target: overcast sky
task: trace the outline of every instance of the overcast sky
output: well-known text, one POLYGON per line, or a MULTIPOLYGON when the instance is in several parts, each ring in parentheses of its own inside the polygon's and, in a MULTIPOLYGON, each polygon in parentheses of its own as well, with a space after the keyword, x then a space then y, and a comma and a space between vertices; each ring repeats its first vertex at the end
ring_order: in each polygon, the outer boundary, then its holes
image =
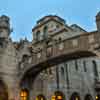
POLYGON ((0 0, 0 15, 8 15, 11 19, 11 27, 13 27, 13 32, 11 34, 12 39, 16 41, 20 40, 20 38, 24 38, 27 37, 31 42, 32 38, 32 31, 31 33, 32 27, 36 26, 35 25, 37 20, 38 20, 42 17, 46 15, 52 14, 55 15, 55 14, 65 19, 67 24, 69 25, 73 24, 77 24, 79 25, 88 31, 96 30, 95 17, 98 11, 100 11, 100 0, 0 0))

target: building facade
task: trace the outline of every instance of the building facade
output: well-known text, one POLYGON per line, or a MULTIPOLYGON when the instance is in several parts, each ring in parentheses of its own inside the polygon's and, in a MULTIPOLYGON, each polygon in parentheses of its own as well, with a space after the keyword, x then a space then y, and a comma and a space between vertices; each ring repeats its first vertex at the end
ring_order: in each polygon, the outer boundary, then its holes
POLYGON ((100 67, 99 69, 100 63, 100 37, 99 39, 100 33, 100 13, 98 13, 96 17, 96 20, 97 30, 90 32, 88 32, 79 26, 75 24, 74 24, 70 26, 66 24, 65 20, 55 15, 49 15, 44 17, 39 20, 38 20, 36 25, 32 30, 33 35, 33 39, 31 43, 26 39, 19 42, 13 42, 10 37, 11 31, 12 31, 10 27, 10 21, 9 17, 5 16, 4 15, 0 17, 0 72, 0 99, 3 100, 48 100, 46 99, 59 100, 99 100, 100 98, 100 67))

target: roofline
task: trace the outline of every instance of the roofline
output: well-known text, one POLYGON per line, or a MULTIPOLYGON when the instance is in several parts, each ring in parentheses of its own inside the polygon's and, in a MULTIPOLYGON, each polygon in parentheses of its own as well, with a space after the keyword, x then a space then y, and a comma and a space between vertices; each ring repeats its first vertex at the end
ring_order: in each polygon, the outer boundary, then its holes
POLYGON ((88 32, 80 26, 76 24, 69 25, 72 27, 74 25, 75 25, 85 32, 88 32))
POLYGON ((65 24, 65 20, 62 18, 56 15, 49 15, 45 16, 36 22, 38 23, 45 19, 45 18, 49 17, 53 18, 56 17, 63 21, 65 24))
POLYGON ((42 23, 35 26, 32 30, 33 32, 36 28, 40 27, 50 21, 55 21, 61 24, 62 25, 63 25, 65 24, 53 18, 52 18, 50 19, 49 19, 45 22, 42 23))

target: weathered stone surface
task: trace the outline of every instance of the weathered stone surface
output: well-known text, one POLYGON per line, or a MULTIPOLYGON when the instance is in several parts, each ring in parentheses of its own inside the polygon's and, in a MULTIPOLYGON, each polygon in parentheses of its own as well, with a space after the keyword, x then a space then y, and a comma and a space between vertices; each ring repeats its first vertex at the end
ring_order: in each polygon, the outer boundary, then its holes
POLYGON ((37 96, 41 94, 44 95, 47 99, 51 99, 51 98, 54 94, 56 91, 60 91, 64 93, 66 99, 69 99, 73 93, 78 93, 82 100, 84 99, 87 94, 91 95, 94 99, 100 89, 99 85, 100 81, 100 48, 100 40, 99 21, 99 17, 97 21, 96 19, 97 25, 97 31, 90 32, 86 32, 85 30, 80 27, 76 25, 69 26, 65 24, 65 21, 59 17, 55 16, 47 16, 45 17, 37 23, 36 28, 35 26, 32 30, 33 34, 33 38, 32 42, 30 42, 26 39, 19 42, 12 42, 12 41, 9 37, 10 31, 11 33, 9 19, 7 16, 1 16, 0 19, 0 79, 4 82, 7 87, 8 95, 8 99, 15 99, 19 100, 20 96, 20 93, 21 89, 26 89, 28 90, 30 95, 29 96, 30 100, 36 99, 36 95, 37 96))

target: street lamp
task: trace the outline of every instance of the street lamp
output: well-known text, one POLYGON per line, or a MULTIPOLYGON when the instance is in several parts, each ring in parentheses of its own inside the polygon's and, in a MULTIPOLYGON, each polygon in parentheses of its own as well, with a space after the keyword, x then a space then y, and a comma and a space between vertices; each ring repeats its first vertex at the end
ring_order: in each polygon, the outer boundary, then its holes
POLYGON ((98 100, 98 96, 96 96, 96 100, 98 100))

